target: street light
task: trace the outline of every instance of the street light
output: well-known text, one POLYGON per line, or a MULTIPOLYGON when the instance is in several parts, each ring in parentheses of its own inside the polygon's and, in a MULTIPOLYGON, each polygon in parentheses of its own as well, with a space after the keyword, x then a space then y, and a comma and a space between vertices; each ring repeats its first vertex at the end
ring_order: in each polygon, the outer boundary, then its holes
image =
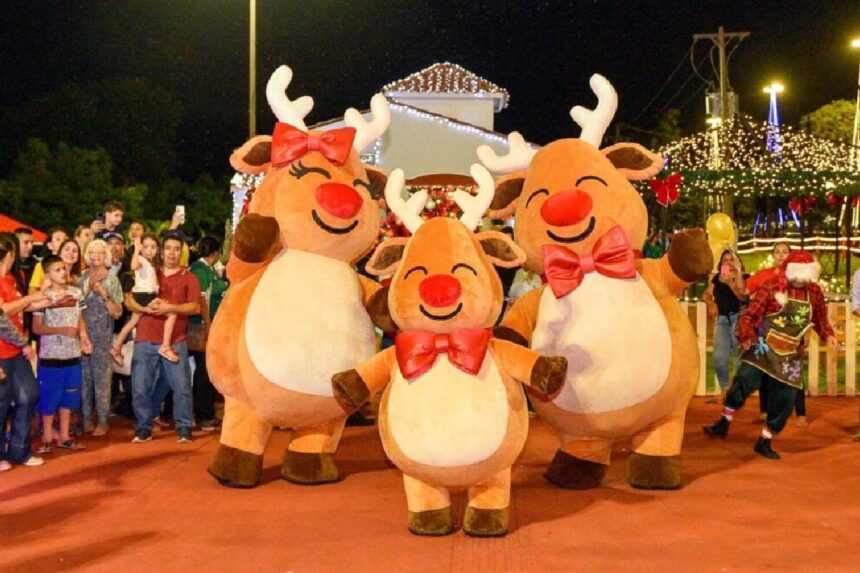
MULTIPOLYGON (((860 150, 858 150, 858 146, 860 146, 860 66, 858 70, 857 93, 855 107, 855 111, 852 142, 852 152, 856 170, 860 172, 860 150)), ((851 43, 851 47, 856 49, 860 47, 860 38, 854 38, 851 43)))

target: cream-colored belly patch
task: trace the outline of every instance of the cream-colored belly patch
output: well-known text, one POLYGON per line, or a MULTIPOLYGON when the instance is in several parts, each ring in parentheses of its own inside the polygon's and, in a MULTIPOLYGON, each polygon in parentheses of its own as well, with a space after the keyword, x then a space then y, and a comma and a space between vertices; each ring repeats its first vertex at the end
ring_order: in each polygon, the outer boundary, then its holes
POLYGON ((548 287, 543 292, 538 320, 532 341, 532 349, 545 354, 566 356, 569 363, 566 383, 553 402, 563 409, 578 413, 595 413, 611 411, 641 403, 656 393, 666 381, 671 361, 671 341, 669 328, 663 311, 643 279, 617 280, 592 272, 587 275, 578 289, 557 300, 548 287))
POLYGON ((349 265, 333 259, 300 251, 292 250, 284 253, 273 261, 263 275, 251 299, 245 321, 245 338, 251 360, 262 375, 274 384, 290 390, 321 396, 332 396, 331 377, 334 373, 350 369, 371 357, 375 351, 375 336, 371 321, 362 304, 362 293, 357 277, 349 265))
POLYGON ((463 372, 451 364, 446 356, 440 356, 430 371, 410 381, 405 380, 397 369, 388 398, 388 422, 391 435, 402 452, 411 459, 422 464, 439 467, 449 467, 477 463, 490 457, 502 444, 507 430, 509 408, 504 383, 489 351, 478 374, 473 376, 463 372))

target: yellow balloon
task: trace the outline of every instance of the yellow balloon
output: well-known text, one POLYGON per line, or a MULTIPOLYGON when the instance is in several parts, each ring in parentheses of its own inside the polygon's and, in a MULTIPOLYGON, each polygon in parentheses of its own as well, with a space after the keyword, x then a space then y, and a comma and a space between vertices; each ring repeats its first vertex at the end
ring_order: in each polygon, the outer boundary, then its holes
POLYGON ((736 241, 734 225, 730 217, 724 213, 715 213, 708 218, 706 225, 709 245, 712 252, 715 265, 715 268, 719 266, 720 258, 723 251, 727 249, 734 249, 736 241))

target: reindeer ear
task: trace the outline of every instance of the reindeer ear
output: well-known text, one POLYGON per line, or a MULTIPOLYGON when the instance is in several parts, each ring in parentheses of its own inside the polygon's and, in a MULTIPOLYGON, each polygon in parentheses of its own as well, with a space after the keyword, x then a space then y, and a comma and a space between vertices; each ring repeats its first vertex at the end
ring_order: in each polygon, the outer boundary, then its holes
POLYGON ((232 153, 229 160, 232 167, 241 173, 250 174, 258 174, 263 173, 268 169, 271 156, 271 149, 272 137, 267 135, 262 136, 256 136, 252 138, 232 153))
POLYGON ((496 266, 504 268, 514 268, 523 264, 527 258, 525 253, 519 246, 515 244, 512 238, 505 234, 497 231, 486 231, 478 234, 477 237, 486 255, 490 258, 492 263, 496 266))
POLYGON ((388 177, 381 169, 367 165, 364 165, 370 185, 370 194, 372 198, 377 199, 383 197, 385 187, 388 177))
POLYGON ((495 186, 495 194, 488 210, 486 216, 493 219, 508 219, 513 215, 524 184, 525 176, 525 171, 521 171, 509 174, 497 180, 495 186))
POLYGON ((375 276, 382 276, 392 274, 401 261, 408 239, 404 237, 395 237, 384 241, 377 247, 367 263, 365 267, 365 271, 375 276))
POLYGON ((636 181, 651 178, 660 172, 663 168, 664 162, 663 158, 638 144, 632 143, 619 143, 601 150, 614 166, 630 181, 636 181))

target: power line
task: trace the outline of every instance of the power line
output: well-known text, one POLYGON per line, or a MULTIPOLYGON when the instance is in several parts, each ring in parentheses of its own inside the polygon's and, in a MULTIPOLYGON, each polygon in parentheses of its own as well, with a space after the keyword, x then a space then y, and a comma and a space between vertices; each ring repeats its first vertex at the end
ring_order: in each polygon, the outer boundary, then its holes
MULTIPOLYGON (((671 104, 682 92, 685 87, 699 74, 696 73, 691 73, 684 82, 678 89, 675 93, 663 106, 657 113, 658 116, 663 113, 671 104)), ((704 57, 699 64, 700 66, 704 61, 704 57)))
POLYGON ((652 98, 633 120, 635 122, 651 107, 680 69, 686 59, 687 55, 693 48, 693 44, 691 44, 687 51, 681 58, 673 70, 652 98))

